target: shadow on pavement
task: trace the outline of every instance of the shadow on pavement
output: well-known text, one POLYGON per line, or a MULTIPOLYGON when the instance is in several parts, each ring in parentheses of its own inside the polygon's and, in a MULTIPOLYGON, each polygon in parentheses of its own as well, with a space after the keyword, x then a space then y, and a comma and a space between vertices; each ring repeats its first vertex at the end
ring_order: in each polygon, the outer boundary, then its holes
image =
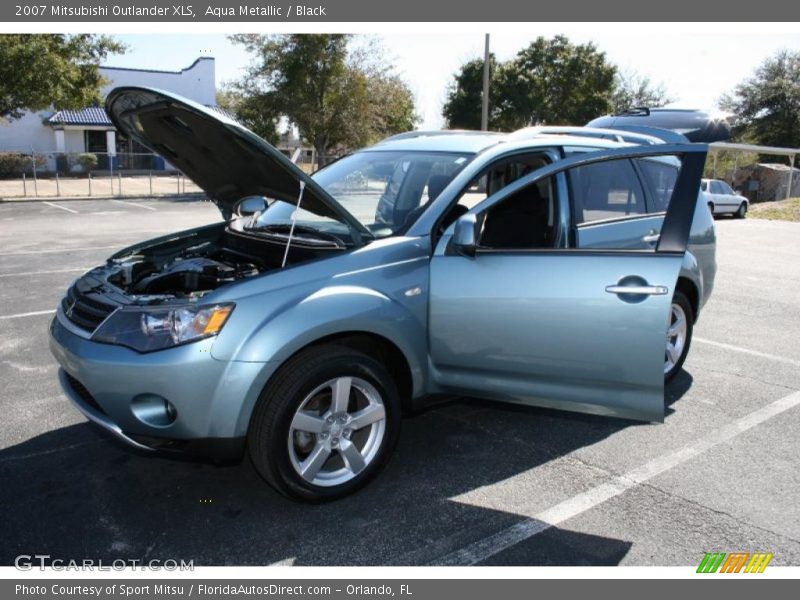
MULTIPOLYGON (((344 500, 318 507, 293 503, 274 492, 257 476, 248 459, 231 467, 134 455, 99 434, 88 422, 51 431, 0 451, 0 502, 4 532, 0 564, 12 564, 18 554, 47 554, 64 560, 81 559, 193 560, 196 565, 262 565, 284 560, 301 565, 423 564, 522 520, 522 515, 465 504, 451 498, 530 470, 637 424, 629 421, 467 400, 431 410, 404 420, 400 443, 386 470, 364 490, 344 500)), ((631 545, 627 542, 552 528, 490 559, 493 564, 614 565, 621 561, 631 545)), ((691 387, 692 377, 684 371, 666 390, 667 407, 680 398, 691 387)))

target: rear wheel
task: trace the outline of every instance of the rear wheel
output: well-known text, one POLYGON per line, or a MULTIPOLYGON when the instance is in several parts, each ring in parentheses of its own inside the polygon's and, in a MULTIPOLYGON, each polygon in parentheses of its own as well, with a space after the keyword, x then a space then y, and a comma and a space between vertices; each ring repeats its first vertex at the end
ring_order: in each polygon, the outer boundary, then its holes
POLYGON ((740 219, 741 219, 745 218, 747 210, 747 206, 746 203, 742 202, 739 207, 736 213, 736 217, 740 219))
POLYGON ((354 492, 375 476, 385 464, 398 437, 400 424, 400 404, 396 386, 385 368, 372 358, 346 347, 329 345, 310 348, 297 354, 282 367, 262 393, 253 415, 248 436, 248 448, 253 463, 260 475, 280 492, 292 498, 312 502, 333 500, 354 492))
POLYGON ((668 322, 666 337, 664 372, 665 381, 668 382, 675 377, 680 370, 687 356, 692 338, 694 314, 690 303, 684 292, 676 291, 673 297, 668 322))
POLYGON ((712 217, 714 216, 714 206, 713 202, 709 202, 707 205, 712 217))

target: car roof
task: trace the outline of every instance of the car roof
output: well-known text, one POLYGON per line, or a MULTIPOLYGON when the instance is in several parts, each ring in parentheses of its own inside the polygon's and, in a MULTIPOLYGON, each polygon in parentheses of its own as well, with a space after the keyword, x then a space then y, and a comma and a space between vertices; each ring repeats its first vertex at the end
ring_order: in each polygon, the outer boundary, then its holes
POLYGON ((364 150, 365 151, 409 151, 454 152, 476 154, 493 147, 501 145, 508 148, 519 149, 552 146, 555 140, 557 145, 582 147, 613 148, 628 146, 632 144, 594 137, 584 137, 572 134, 543 133, 534 137, 519 139, 504 133, 486 132, 418 132, 417 134, 401 135, 386 139, 364 150))
POLYGON ((489 132, 413 132, 412 135, 400 135, 385 139, 366 150, 380 150, 453 152, 477 153, 504 140, 504 134, 489 132))

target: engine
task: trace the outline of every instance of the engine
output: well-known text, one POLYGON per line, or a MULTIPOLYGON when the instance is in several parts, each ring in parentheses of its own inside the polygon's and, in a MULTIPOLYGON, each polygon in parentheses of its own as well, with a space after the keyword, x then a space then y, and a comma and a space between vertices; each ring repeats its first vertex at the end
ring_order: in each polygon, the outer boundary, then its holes
POLYGON ((119 269, 107 280, 129 294, 138 295, 163 295, 186 296, 211 291, 225 284, 257 275, 261 272, 255 264, 238 260, 233 257, 214 258, 202 256, 176 257, 161 267, 141 257, 131 257, 118 265, 119 269))

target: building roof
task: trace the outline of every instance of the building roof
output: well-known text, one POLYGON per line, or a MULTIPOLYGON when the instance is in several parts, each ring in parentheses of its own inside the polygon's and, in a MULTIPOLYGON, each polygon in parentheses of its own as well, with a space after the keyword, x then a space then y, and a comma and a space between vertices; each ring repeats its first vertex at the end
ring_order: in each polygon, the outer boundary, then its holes
MULTIPOLYGON (((74 126, 99 126, 112 128, 113 124, 107 114, 104 108, 100 107, 88 107, 77 110, 62 110, 58 111, 48 118, 48 123, 52 126, 61 126, 65 125, 74 126)), ((207 107, 222 115, 235 121, 237 120, 234 115, 218 105, 211 105, 207 107)))
POLYGON ((113 126, 105 110, 100 107, 88 107, 77 110, 61 110, 52 115, 48 120, 49 125, 71 125, 102 126, 111 127, 113 126))

